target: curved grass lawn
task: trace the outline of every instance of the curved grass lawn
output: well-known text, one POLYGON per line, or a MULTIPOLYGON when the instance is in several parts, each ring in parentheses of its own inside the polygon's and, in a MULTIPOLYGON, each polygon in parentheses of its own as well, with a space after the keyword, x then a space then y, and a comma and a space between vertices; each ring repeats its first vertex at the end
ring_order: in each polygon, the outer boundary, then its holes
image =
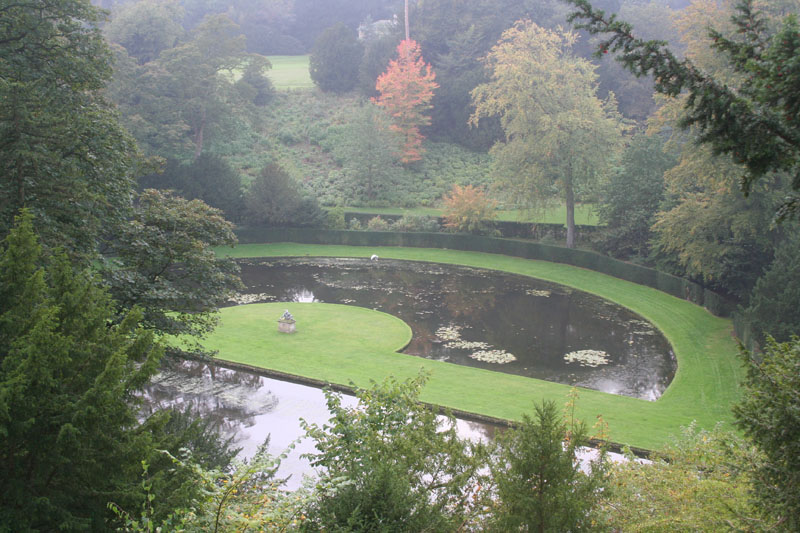
MULTIPOLYGON (((730 320, 715 317, 702 308, 659 291, 592 271, 566 265, 491 254, 435 249, 388 247, 366 247, 279 243, 259 245, 243 245, 218 252, 234 257, 303 256, 367 257, 374 253, 386 258, 448 263, 493 269, 540 278, 596 294, 635 311, 656 325, 671 343, 678 360, 678 369, 672 383, 659 400, 651 402, 581 388, 576 413, 591 427, 599 414, 609 425, 609 440, 645 448, 656 448, 693 421, 709 429, 719 422, 728 425, 732 418, 730 407, 739 397, 738 385, 744 373, 738 357, 730 320)), ((390 374, 402 379, 416 375, 420 368, 428 369, 431 377, 421 396, 424 401, 456 409, 511 420, 520 420, 522 413, 531 413, 534 403, 546 397, 564 403, 570 386, 523 377, 462 366, 395 353, 379 344, 363 346, 349 357, 338 348, 356 328, 343 328, 340 337, 313 349, 324 353, 297 354, 294 361, 285 359, 280 369, 270 360, 259 366, 344 385, 368 386, 371 380, 379 381, 390 374)), ((237 349, 221 347, 218 358, 243 363, 247 346, 241 338, 237 349)), ((300 311, 315 304, 292 304, 300 311)), ((226 314, 223 314, 220 334, 226 327, 226 314)))

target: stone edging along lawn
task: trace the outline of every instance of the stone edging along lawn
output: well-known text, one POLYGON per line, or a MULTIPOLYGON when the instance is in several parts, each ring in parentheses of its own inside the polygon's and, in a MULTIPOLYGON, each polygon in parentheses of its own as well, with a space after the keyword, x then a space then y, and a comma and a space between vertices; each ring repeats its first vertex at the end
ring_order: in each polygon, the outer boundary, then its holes
MULTIPOLYGON (((295 244, 277 243, 241 245, 217 252, 233 257, 321 256, 336 257, 369 257, 373 253, 386 258, 447 263, 499 270, 555 282, 598 295, 631 309, 656 325, 671 343, 678 361, 678 369, 672 383, 659 400, 651 402, 580 388, 575 414, 591 428, 598 416, 608 423, 608 440, 648 449, 658 448, 694 420, 700 427, 710 429, 719 422, 728 427, 732 419, 731 406, 740 398, 738 384, 744 375, 730 320, 713 316, 703 308, 656 290, 588 270, 566 265, 491 254, 438 249, 295 244)), ((547 398, 561 404, 566 402, 570 386, 418 358, 385 350, 378 350, 349 367, 337 358, 324 359, 315 367, 306 367, 296 375, 344 385, 368 386, 370 381, 379 381, 390 374, 402 379, 416 375, 422 367, 431 374, 421 397, 422 401, 462 411, 508 420, 519 420, 522 414, 532 412, 534 402, 547 398)), ((219 358, 236 361, 220 352, 219 358)))

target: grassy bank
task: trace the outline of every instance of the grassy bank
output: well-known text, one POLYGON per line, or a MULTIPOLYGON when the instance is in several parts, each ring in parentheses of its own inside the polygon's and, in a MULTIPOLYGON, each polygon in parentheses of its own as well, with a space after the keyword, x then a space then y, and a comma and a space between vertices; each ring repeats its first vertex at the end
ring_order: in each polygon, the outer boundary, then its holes
MULTIPOLYGON (((590 426, 599 415, 609 424, 610 440, 647 448, 657 447, 694 420, 702 427, 710 428, 718 422, 729 424, 731 420, 730 406, 739 398, 738 384, 743 374, 731 333, 731 321, 716 317, 699 307, 661 292, 594 272, 565 265, 497 255, 449 250, 409 248, 369 248, 281 243, 266 245, 244 245, 222 252, 236 257, 305 256, 364 257, 376 253, 382 257, 448 263, 495 269, 534 277, 559 283, 599 295, 629 308, 654 323, 670 341, 678 359, 678 370, 672 384, 658 401, 650 402, 581 388, 577 412, 590 426)), ((403 378, 415 375, 421 367, 431 372, 431 378, 422 395, 424 401, 472 412, 513 420, 532 410, 533 402, 548 398, 564 403, 569 386, 527 378, 421 359, 376 348, 369 349, 356 358, 345 360, 335 349, 336 342, 330 342, 326 356, 312 365, 300 365, 300 361, 282 363, 289 372, 337 383, 365 386, 390 374, 403 378)), ((242 350, 220 350, 219 358, 236 361, 242 350)), ((273 368, 275 361, 266 358, 261 366, 273 368)))

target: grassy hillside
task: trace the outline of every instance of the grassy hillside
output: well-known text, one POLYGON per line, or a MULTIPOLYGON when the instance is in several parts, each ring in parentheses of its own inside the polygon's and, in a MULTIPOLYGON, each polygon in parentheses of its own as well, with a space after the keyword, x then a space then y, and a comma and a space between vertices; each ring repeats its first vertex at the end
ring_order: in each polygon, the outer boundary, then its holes
MULTIPOLYGON (((267 162, 277 162, 300 183, 303 189, 326 206, 348 206, 368 212, 382 213, 441 214, 439 208, 441 197, 452 189, 453 184, 471 185, 491 190, 491 158, 488 154, 472 152, 456 144, 425 141, 426 152, 422 161, 407 167, 398 164, 393 167, 393 180, 376 199, 366 204, 354 195, 354 178, 348 174, 340 147, 350 137, 348 126, 353 123, 364 101, 358 94, 336 95, 319 91, 313 84, 308 72, 309 55, 299 56, 271 56, 272 68, 267 73, 278 90, 272 101, 266 107, 254 109, 251 115, 230 129, 231 133, 214 145, 214 151, 225 157, 243 175, 246 187, 267 162)), ((560 206, 541 213, 521 213, 512 209, 501 211, 499 220, 564 223, 566 210, 560 206)), ((589 206, 576 209, 576 223, 581 224, 597 224, 589 206)))

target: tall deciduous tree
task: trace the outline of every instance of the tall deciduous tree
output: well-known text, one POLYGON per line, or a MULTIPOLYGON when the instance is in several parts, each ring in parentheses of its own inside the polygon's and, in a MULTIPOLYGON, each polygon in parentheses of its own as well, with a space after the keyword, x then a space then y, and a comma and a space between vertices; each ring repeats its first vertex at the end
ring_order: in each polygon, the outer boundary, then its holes
POLYGON ((684 127, 695 126, 698 131, 697 141, 710 146, 716 154, 728 154, 748 170, 741 182, 741 190, 747 195, 756 181, 776 171, 786 171, 791 177, 790 192, 777 212, 779 219, 800 212, 800 126, 797 121, 800 110, 800 94, 797 90, 797 80, 800 75, 800 26, 795 15, 784 15, 776 30, 763 12, 758 9, 754 0, 739 0, 732 20, 737 32, 733 37, 713 29, 709 30, 715 53, 727 61, 736 77, 711 75, 699 67, 690 59, 678 59, 662 41, 645 41, 635 36, 631 25, 592 7, 588 0, 566 0, 577 9, 568 19, 583 21, 578 27, 605 37, 598 47, 598 56, 610 51, 618 54, 618 60, 636 75, 654 75, 656 92, 672 96, 687 92, 686 111, 680 123, 684 127))
POLYGON ((140 306, 144 311, 144 325, 162 333, 202 335, 212 330, 216 324, 216 308, 226 301, 240 285, 237 266, 232 259, 217 257, 210 246, 231 246, 237 242, 232 230, 233 225, 225 220, 220 211, 209 207, 199 199, 191 201, 149 188, 139 196, 134 215, 114 242, 113 257, 104 272, 112 294, 124 309, 140 306))
POLYGON ((0 529, 10 531, 97 531, 106 530, 107 504, 112 499, 135 506, 140 462, 153 450, 147 432, 137 431, 136 393, 156 371, 162 351, 149 332, 139 329, 141 314, 137 309, 125 315, 115 326, 110 324, 115 315, 114 304, 89 271, 74 271, 63 253, 47 261, 34 235, 31 215, 25 212, 3 243, 0 252, 0 478, 0 529))
POLYGON ((594 184, 606 173, 621 144, 622 123, 613 98, 603 101, 596 96, 596 75, 592 64, 571 54, 571 48, 576 38, 575 34, 544 29, 529 21, 521 21, 505 32, 486 58, 486 64, 491 73, 491 80, 471 91, 476 110, 469 120, 475 125, 483 117, 499 116, 506 140, 497 142, 492 149, 495 159, 495 172, 498 183, 503 189, 532 207, 543 207, 557 192, 567 208, 567 247, 575 247, 574 209, 577 192, 594 184))
POLYGON ((93 252, 99 233, 126 218, 136 150, 133 141, 119 124, 114 111, 100 93, 111 74, 111 54, 98 28, 102 13, 88 2, 77 0, 50 2, 39 0, 23 0, 18 2, 3 2, 0 6, 0 165, 0 235, 7 234, 20 207, 29 207, 34 215, 44 244, 62 244, 72 256, 93 252))
POLYGON ((404 40, 397 47, 398 58, 390 62, 387 71, 378 78, 376 88, 380 94, 374 101, 380 106, 385 108, 394 121, 393 128, 404 135, 405 139, 401 160, 404 164, 420 160, 423 152, 422 145, 423 137, 419 131, 420 127, 430 124, 430 117, 425 114, 431 107, 430 103, 438 84, 434 81, 435 75, 430 66, 423 60, 419 46, 414 40, 404 40))
POLYGON ((142 64, 155 60, 161 52, 175 46, 178 40, 184 33, 181 23, 184 11, 176 1, 156 2, 148 0, 124 4, 113 14, 112 20, 103 30, 111 42, 119 44, 125 48, 128 54, 142 64))

